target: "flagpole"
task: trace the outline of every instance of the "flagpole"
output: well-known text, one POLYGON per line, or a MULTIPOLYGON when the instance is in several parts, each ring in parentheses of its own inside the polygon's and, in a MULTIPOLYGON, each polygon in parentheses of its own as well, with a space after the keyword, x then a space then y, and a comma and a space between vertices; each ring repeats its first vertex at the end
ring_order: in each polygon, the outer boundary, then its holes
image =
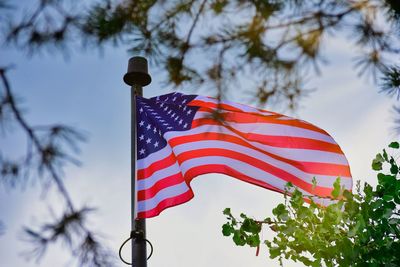
POLYGON ((137 148, 136 139, 136 96, 142 96, 142 91, 143 87, 151 83, 151 77, 148 73, 148 64, 146 58, 137 56, 129 59, 127 72, 123 78, 125 83, 131 86, 131 227, 132 247, 132 266, 137 267, 147 267, 146 233, 146 223, 145 219, 135 219, 135 215, 137 211, 136 207, 137 203, 135 186, 136 184, 136 152, 137 148))

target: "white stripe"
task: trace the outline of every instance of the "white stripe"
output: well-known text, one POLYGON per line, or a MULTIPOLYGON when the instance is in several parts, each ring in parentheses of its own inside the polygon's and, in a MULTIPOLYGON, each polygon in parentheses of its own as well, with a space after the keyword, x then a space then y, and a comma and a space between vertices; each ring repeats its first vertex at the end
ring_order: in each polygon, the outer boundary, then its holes
MULTIPOLYGON (((317 150, 299 149, 274 147, 263 144, 257 142, 249 141, 226 128, 222 126, 216 125, 203 125, 187 131, 183 132, 177 131, 169 132, 164 135, 167 140, 169 140, 175 137, 187 136, 187 135, 203 133, 219 133, 228 134, 237 137, 255 147, 259 149, 279 156, 284 158, 301 162, 331 163, 333 164, 348 165, 347 160, 343 154, 336 153, 317 150)), ((157 157, 158 159, 162 159, 162 157, 157 157)))
POLYGON ((164 200, 168 198, 174 197, 182 194, 186 192, 191 189, 187 186, 186 182, 182 182, 182 183, 172 186, 163 189, 159 191, 156 195, 149 199, 143 200, 138 202, 138 212, 142 212, 150 210, 156 208, 159 203, 164 200))
MULTIPOLYGON (((287 172, 310 184, 312 184, 313 177, 316 177, 318 186, 327 187, 333 187, 333 184, 338 176, 331 176, 307 173, 291 165, 268 156, 260 152, 253 149, 232 143, 228 142, 220 141, 198 141, 196 142, 186 143, 173 147, 174 154, 178 156, 182 153, 198 149, 217 148, 226 149, 230 150, 247 155, 274 166, 287 172)), ((351 185, 351 177, 340 177, 344 181, 350 181, 351 185)))
POLYGON ((197 111, 193 119, 193 120, 205 118, 212 118, 212 113, 207 111, 197 111))
POLYGON ((145 190, 151 187, 157 182, 169 176, 174 175, 181 172, 181 170, 178 163, 177 162, 172 165, 168 167, 161 169, 160 169, 155 172, 150 176, 147 178, 138 180, 137 183, 137 189, 138 191, 143 190, 145 190))

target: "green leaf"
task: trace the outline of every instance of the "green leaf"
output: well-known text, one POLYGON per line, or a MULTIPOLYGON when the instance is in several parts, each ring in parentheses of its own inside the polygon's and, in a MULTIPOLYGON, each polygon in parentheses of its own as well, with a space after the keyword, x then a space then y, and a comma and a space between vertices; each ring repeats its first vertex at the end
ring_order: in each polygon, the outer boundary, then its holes
POLYGON ((294 208, 302 206, 304 202, 303 195, 301 191, 300 191, 296 188, 294 192, 292 194, 290 202, 291 204, 294 208))
POLYGON ((399 142, 393 142, 389 144, 390 149, 391 148, 398 149, 400 148, 400 146, 399 142))
POLYGON ((282 204, 277 204, 279 205, 272 210, 274 211, 272 211, 275 216, 279 216, 281 214, 285 211, 286 211, 286 209, 285 205, 281 203, 282 204))
POLYGON ((396 164, 392 164, 390 170, 391 173, 393 174, 397 174, 399 172, 399 168, 396 164))
POLYGON ((223 214, 229 216, 231 215, 231 209, 230 208, 226 208, 223 210, 223 214))
POLYGON ((269 251, 270 255, 270 258, 273 259, 277 257, 281 254, 281 250, 280 247, 270 247, 269 251))
POLYGON ((261 225, 256 222, 252 219, 246 218, 243 222, 241 228, 241 230, 254 234, 258 234, 261 230, 261 225))
POLYGON ((385 161, 389 161, 388 156, 388 155, 385 149, 383 149, 383 154, 382 155, 385 160, 385 161))
POLYGON ((349 190, 344 190, 343 192, 343 196, 345 197, 347 201, 349 201, 353 199, 353 195, 352 192, 348 191, 349 190))
POLYGON ((333 185, 334 189, 332 191, 331 195, 335 198, 336 198, 340 195, 341 187, 340 182, 340 178, 338 177, 335 181, 333 185))
POLYGON ((382 155, 381 154, 377 154, 375 159, 372 162, 372 169, 377 171, 382 170, 382 162, 384 162, 384 159, 382 155))
POLYGON ((229 236, 231 235, 233 230, 232 226, 228 223, 225 223, 222 227, 222 232, 224 236, 229 236))
POLYGON ((249 236, 247 239, 247 244, 251 247, 256 247, 260 245, 260 239, 258 235, 251 235, 253 236, 249 236))
POLYGON ((315 175, 312 179, 312 190, 314 190, 317 185, 317 181, 315 175))
POLYGON ((237 230, 234 232, 233 239, 234 243, 238 246, 243 246, 247 243, 246 242, 244 238, 239 230, 237 230))

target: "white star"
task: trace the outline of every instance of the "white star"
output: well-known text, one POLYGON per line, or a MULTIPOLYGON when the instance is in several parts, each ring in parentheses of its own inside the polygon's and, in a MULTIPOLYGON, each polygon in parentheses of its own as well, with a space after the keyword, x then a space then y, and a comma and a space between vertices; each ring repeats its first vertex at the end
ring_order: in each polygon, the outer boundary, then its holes
POLYGON ((185 112, 187 108, 185 105, 183 109, 185 112))
POLYGON ((144 120, 140 121, 139 125, 141 128, 144 124, 144 121, 142 121, 144 120))
POLYGON ((177 98, 178 97, 175 97, 171 100, 175 102, 177 98))
POLYGON ((180 121, 179 119, 179 124, 180 126, 183 122, 182 118, 180 121))
POLYGON ((144 135, 142 134, 139 138, 140 140, 144 140, 144 135))
POLYGON ((150 130, 151 126, 151 124, 148 124, 146 128, 148 130, 150 130))
POLYGON ((176 116, 174 120, 175 121, 177 121, 179 118, 179 116, 176 116))
POLYGON ((161 102, 160 107, 164 107, 164 103, 162 103, 161 102))
POLYGON ((144 154, 145 154, 145 149, 142 148, 139 152, 141 155, 144 154))
POLYGON ((154 144, 154 147, 158 147, 159 143, 157 140, 154 144))
POLYGON ((167 127, 167 129, 173 129, 173 127, 169 127, 171 126, 167 127))
POLYGON ((186 128, 187 128, 188 124, 186 122, 183 127, 186 128))
POLYGON ((155 126, 153 129, 154 134, 155 133, 157 132, 157 128, 155 126))
POLYGON ((148 138, 146 141, 147 144, 151 143, 151 138, 148 138))
POLYGON ((159 130, 159 134, 161 137, 162 133, 161 130, 159 130))
POLYGON ((172 111, 173 110, 169 110, 167 114, 169 115, 172 111))
POLYGON ((193 111, 189 110, 187 111, 187 115, 191 114, 191 112, 193 111))
POLYGON ((167 111, 168 109, 168 107, 166 107, 165 106, 164 111, 167 111))
POLYGON ((176 114, 174 112, 171 116, 171 118, 174 118, 176 114))
POLYGON ((187 101, 185 98, 182 102, 182 104, 185 104, 187 101))
POLYGON ((139 110, 141 114, 143 112, 143 108, 141 108, 139 110))

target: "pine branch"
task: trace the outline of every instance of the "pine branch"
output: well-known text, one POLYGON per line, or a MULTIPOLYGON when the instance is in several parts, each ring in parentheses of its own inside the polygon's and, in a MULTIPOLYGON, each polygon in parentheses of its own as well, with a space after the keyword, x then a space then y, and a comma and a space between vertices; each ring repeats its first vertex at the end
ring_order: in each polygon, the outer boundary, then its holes
MULTIPOLYGON (((40 227, 40 231, 29 228, 25 228, 26 240, 32 243, 33 249, 29 252, 25 254, 26 257, 33 258, 37 261, 41 260, 50 244, 58 242, 60 240, 66 244, 73 254, 77 254, 79 266, 83 266, 104 267, 113 266, 113 259, 107 249, 97 239, 96 234, 86 226, 86 222, 87 214, 94 210, 90 208, 77 209, 74 205, 71 197, 61 177, 61 171, 56 167, 66 161, 77 163, 74 159, 60 149, 66 142, 73 150, 77 151, 76 141, 84 141, 85 139, 83 135, 70 127, 62 125, 58 125, 33 127, 27 122, 17 104, 6 74, 7 68, 0 68, 0 78, 2 82, 5 94, 4 96, 5 102, 9 107, 14 117, 16 122, 26 135, 32 147, 28 149, 25 163, 29 170, 33 156, 39 154, 38 170, 41 175, 48 173, 51 180, 56 186, 58 191, 64 200, 66 206, 65 211, 61 217, 52 223, 47 223, 40 227), (38 135, 38 131, 43 131, 47 134, 44 139, 38 135)), ((20 165, 12 162, 6 161, 0 158, 1 168, 1 176, 5 177, 9 176, 16 177, 20 174, 20 165)), ((13 180, 9 183, 14 183, 17 181, 13 180)))

